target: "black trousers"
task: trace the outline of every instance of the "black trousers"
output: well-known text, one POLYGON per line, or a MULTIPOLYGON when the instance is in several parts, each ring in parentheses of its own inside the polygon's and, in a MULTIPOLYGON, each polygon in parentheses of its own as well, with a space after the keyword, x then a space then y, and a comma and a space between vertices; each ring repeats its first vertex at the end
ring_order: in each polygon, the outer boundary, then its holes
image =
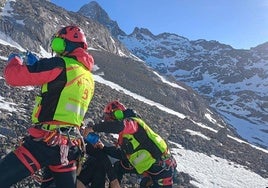
POLYGON ((97 159, 93 157, 89 156, 89 157, 85 163, 82 170, 77 178, 78 179, 85 185, 89 185, 90 183, 90 188, 105 188, 106 174, 106 173, 102 162, 97 159))
POLYGON ((105 152, 102 149, 94 148, 89 142, 86 146, 86 151, 88 155, 88 159, 87 160, 83 166, 82 170, 77 178, 85 185, 87 185, 91 182, 91 188, 105 188, 106 175, 108 177, 109 181, 112 181, 117 178, 111 162, 109 158, 105 152))
MULTIPOLYGON (((32 173, 28 170, 25 166, 17 157, 12 151, 7 156, 0 160, 0 184, 1 188, 8 188, 12 185, 18 182, 27 177, 32 173)), ((26 137, 24 143, 21 145, 26 148, 31 154, 37 160, 41 166, 41 168, 51 165, 53 166, 60 165, 60 150, 59 146, 50 147, 45 143, 41 141, 35 141, 30 137, 26 137)), ((56 187, 60 188, 64 187, 65 188, 76 188, 76 170, 68 172, 57 172, 53 173, 56 187)), ((68 161, 76 160, 80 154, 80 150, 76 147, 71 147, 68 154, 68 161)))

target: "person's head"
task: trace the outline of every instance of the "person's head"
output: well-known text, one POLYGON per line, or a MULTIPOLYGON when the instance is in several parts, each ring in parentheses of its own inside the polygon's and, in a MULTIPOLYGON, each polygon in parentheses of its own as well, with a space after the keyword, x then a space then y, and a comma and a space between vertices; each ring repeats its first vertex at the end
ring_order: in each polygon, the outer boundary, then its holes
POLYGON ((121 103, 117 100, 116 100, 114 101, 113 101, 107 104, 104 109, 104 120, 107 121, 120 120, 124 119, 124 112, 126 109, 126 107, 121 103))
POLYGON ((71 52, 77 48, 82 48, 86 50, 88 46, 87 44, 85 35, 82 29, 77 26, 74 26, 70 25, 72 26, 67 26, 60 29, 53 37, 50 44, 52 51, 59 55, 63 55, 71 52))

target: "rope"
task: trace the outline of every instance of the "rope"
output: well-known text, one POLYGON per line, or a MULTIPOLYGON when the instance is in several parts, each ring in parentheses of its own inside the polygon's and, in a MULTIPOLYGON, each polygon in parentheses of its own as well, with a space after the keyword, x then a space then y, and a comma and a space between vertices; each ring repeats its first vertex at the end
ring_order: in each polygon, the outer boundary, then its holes
POLYGON ((33 179, 35 181, 41 184, 41 183, 48 182, 54 179, 53 178, 53 177, 46 179, 42 178, 42 176, 38 174, 34 173, 36 174, 34 174, 31 176, 33 179))

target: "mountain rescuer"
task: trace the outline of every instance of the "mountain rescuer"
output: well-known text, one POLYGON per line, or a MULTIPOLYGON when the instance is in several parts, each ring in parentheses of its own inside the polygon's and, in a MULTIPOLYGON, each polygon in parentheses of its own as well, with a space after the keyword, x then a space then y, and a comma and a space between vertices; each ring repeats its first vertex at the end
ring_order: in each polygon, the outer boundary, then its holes
POLYGON ((141 187, 149 187, 148 183, 151 181, 154 187, 159 187, 171 188, 173 184, 173 176, 176 166, 176 162, 172 156, 165 141, 157 134, 131 109, 127 109, 123 104, 118 101, 111 101, 104 109, 104 121, 97 124, 88 126, 89 132, 98 132, 115 133, 119 134, 118 139, 118 144, 125 156, 125 157, 133 168, 124 165, 125 159, 120 162, 121 166, 117 168, 117 176, 120 180, 120 174, 129 172, 133 174, 133 169, 137 174, 141 174, 144 176, 141 187))
POLYGON ((67 26, 60 29, 53 37, 51 41, 52 54, 56 53, 55 57, 39 59, 31 52, 27 53, 24 62, 20 54, 10 54, 8 58, 8 64, 4 71, 5 81, 12 86, 41 86, 41 90, 40 95, 36 97, 32 117, 33 126, 28 129, 29 136, 25 136, 23 143, 16 149, 0 160, 0 184, 2 188, 7 188, 14 184, 31 175, 43 167, 47 168, 52 172, 55 182, 57 188, 76 188, 76 174, 77 164, 81 155, 84 151, 83 139, 80 133, 79 129, 84 119, 84 117, 94 93, 94 81, 91 73, 94 63, 93 57, 86 51, 88 47, 84 33, 81 28, 74 26, 67 26))

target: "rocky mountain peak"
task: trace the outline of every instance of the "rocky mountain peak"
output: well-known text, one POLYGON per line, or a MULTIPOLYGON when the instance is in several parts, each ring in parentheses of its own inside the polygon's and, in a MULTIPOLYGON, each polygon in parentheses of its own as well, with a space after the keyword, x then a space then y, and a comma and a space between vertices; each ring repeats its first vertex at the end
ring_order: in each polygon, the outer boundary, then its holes
POLYGON ((116 21, 111 20, 106 11, 102 9, 102 8, 97 2, 93 1, 91 1, 91 2, 81 7, 78 13, 92 19, 97 21, 101 24, 102 24, 110 30, 111 34, 117 38, 118 35, 126 35, 119 27, 116 21))
POLYGON ((141 28, 135 27, 132 33, 131 34, 131 35, 142 34, 150 36, 154 36, 149 29, 145 28, 141 28))
POLYGON ((83 5, 79 10, 78 13, 82 14, 86 16, 95 20, 99 20, 101 24, 101 20, 102 22, 107 24, 107 23, 111 22, 111 20, 108 15, 99 4, 95 1, 92 1, 87 4, 83 5))
POLYGON ((267 57, 268 57, 268 42, 261 44, 253 48, 251 48, 251 50, 257 52, 255 53, 260 53, 262 56, 267 57))

